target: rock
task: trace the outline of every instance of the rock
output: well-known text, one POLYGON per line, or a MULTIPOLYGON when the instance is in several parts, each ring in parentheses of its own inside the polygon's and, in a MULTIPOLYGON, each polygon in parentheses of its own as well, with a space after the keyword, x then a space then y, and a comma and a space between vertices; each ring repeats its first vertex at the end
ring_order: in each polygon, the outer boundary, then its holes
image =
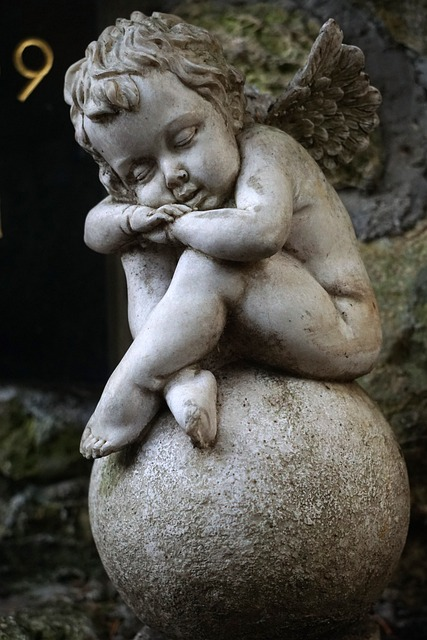
POLYGON ((380 240, 361 246, 362 254, 375 290, 381 314, 384 339, 379 361, 372 373, 362 379, 361 383, 380 406, 393 428, 402 447, 411 479, 412 498, 415 511, 425 514, 427 506, 425 443, 427 435, 427 222, 422 222, 413 230, 400 237, 380 240))
MULTIPOLYGON (((376 160, 373 166, 372 182, 368 185, 366 172, 355 190, 356 182, 339 192, 350 213, 359 238, 363 240, 370 240, 388 235, 398 235, 409 229, 426 216, 425 204, 427 196, 427 157, 425 151, 427 143, 427 111, 426 92, 427 80, 425 55, 417 55, 408 47, 413 45, 414 37, 425 46, 426 38, 425 0, 418 0, 404 5, 394 0, 387 1, 353 0, 346 2, 339 0, 287 0, 287 6, 305 11, 321 23, 333 16, 343 31, 346 43, 360 47, 365 56, 367 72, 372 82, 381 92, 383 99, 380 115, 380 144, 376 143, 381 154, 382 178, 377 182, 376 160), (400 38, 398 32, 412 33, 412 44, 408 37, 400 38), (410 15, 418 15, 417 24, 411 21, 410 15), (405 41, 406 47, 399 43, 405 41)), ((357 174, 360 170, 357 160, 355 168, 357 174)), ((373 159, 368 156, 367 161, 370 165, 373 159)), ((349 171, 354 170, 351 162, 349 171)))
POLYGON ((11 616, 0 618, 0 640, 30 640, 30 636, 24 631, 20 627, 16 620, 11 616))
POLYGON ((93 400, 68 394, 39 389, 23 388, 8 385, 0 388, 0 437, 2 444, 0 452, 0 475, 15 481, 46 481, 66 478, 84 472, 87 466, 79 454, 79 442, 82 429, 88 418, 92 409, 93 400))
POLYGON ((206 29, 219 39, 223 47, 228 61, 244 73, 248 84, 254 84, 260 91, 275 95, 279 95, 295 74, 305 63, 311 47, 319 32, 320 23, 298 9, 289 10, 278 3, 262 2, 244 4, 233 2, 222 3, 214 0, 205 0, 195 3, 190 0, 174 3, 173 12, 192 24, 196 24, 206 29))
POLYGON ((374 4, 374 10, 379 19, 381 19, 396 41, 412 49, 422 55, 427 55, 427 4, 426 0, 417 0, 410 2, 403 3, 398 0, 377 0, 374 4))
POLYGON ((35 637, 39 640, 98 640, 90 619, 76 609, 63 607, 59 612, 54 608, 47 607, 34 611, 21 611, 15 617, 9 616, 0 617, 0 640, 34 640, 35 637))
POLYGON ((308 640, 326 633, 328 638, 367 638, 373 635, 346 635, 350 622, 363 618, 388 581, 398 561, 406 537, 409 503, 405 464, 391 430, 383 416, 357 384, 339 384, 294 379, 256 369, 235 367, 226 369, 220 377, 219 437, 214 449, 205 452, 194 448, 167 411, 159 416, 145 442, 94 462, 89 499, 93 533, 103 564, 125 601, 145 623, 173 638, 205 640, 276 640, 308 640))

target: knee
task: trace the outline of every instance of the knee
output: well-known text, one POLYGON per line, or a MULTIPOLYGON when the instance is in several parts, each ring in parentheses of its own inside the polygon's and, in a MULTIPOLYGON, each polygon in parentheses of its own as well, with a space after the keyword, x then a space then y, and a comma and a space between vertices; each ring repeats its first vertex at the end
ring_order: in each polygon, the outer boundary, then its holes
POLYGON ((356 356, 360 360, 362 372, 358 375, 364 375, 372 370, 378 360, 382 346, 382 331, 380 318, 378 313, 376 312, 367 316, 367 320, 357 336, 358 340, 357 339, 358 346, 356 356))
POLYGON ((147 354, 142 355, 139 362, 138 369, 134 371, 134 375, 132 377, 135 383, 138 388, 148 390, 154 392, 162 392, 163 389, 167 381, 167 377, 162 375, 159 371, 158 361, 153 357, 147 354))
POLYGON ((381 331, 371 331, 371 336, 362 335, 345 346, 341 354, 335 358, 335 362, 337 369, 337 379, 346 380, 353 380, 369 373, 374 367, 378 359, 381 349, 381 331))
POLYGON ((247 279, 244 268, 241 263, 235 262, 235 263, 219 260, 193 250, 188 249, 181 257, 179 266, 184 268, 185 283, 191 287, 193 297, 199 294, 203 297, 208 293, 211 295, 213 291, 223 303, 233 303, 242 297, 246 284, 247 279), (188 274, 191 274, 190 279, 188 274))

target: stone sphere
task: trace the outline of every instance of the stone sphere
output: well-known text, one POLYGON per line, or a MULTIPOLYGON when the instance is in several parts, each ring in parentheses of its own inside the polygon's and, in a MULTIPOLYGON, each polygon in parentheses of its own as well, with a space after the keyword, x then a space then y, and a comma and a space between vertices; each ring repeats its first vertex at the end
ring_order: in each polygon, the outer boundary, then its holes
POLYGON ((356 383, 343 384, 297 379, 255 368, 227 367, 219 376, 219 434, 214 449, 196 450, 166 409, 160 413, 145 441, 94 463, 90 489, 90 516, 95 540, 106 571, 128 605, 147 624, 175 640, 290 640, 345 637, 345 627, 364 617, 389 580, 402 551, 408 527, 409 495, 406 467, 391 430, 380 411, 356 383))

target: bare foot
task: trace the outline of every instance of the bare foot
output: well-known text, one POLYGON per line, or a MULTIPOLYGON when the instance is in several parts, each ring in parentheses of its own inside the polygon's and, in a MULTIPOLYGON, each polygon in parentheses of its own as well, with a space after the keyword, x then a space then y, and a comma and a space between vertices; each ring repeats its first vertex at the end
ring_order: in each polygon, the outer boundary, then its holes
POLYGON ((122 383, 121 388, 111 390, 111 377, 99 401, 97 406, 84 431, 81 439, 80 448, 81 454, 88 459, 104 457, 120 450, 131 443, 136 441, 143 433, 158 410, 160 405, 160 395, 147 390, 143 390, 134 385, 122 383))
POLYGON ((102 424, 99 431, 91 419, 85 429, 82 436, 80 444, 80 453, 87 458, 99 458, 109 455, 122 449, 129 444, 137 440, 144 430, 144 427, 139 426, 132 429, 128 426, 124 427, 112 427, 102 424))
POLYGON ((185 403, 185 422, 184 427, 185 431, 195 446, 202 449, 207 448, 213 445, 217 431, 216 416, 210 419, 208 412, 204 409, 196 405, 190 400, 185 403))
POLYGON ((217 390, 216 380, 212 373, 206 370, 198 371, 192 368, 188 368, 181 371, 168 381, 164 391, 166 401, 177 422, 190 437, 194 445, 200 448, 206 448, 213 445, 217 431, 217 410, 216 406, 217 390))

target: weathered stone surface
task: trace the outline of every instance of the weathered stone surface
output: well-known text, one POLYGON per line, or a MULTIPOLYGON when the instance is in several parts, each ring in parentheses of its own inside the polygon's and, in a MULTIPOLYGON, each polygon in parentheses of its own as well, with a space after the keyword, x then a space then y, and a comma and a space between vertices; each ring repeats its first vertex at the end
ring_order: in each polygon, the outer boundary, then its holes
POLYGON ((168 637, 204 640, 248 640, 318 638, 322 632, 334 637, 335 628, 365 614, 389 579, 405 542, 408 513, 408 489, 404 463, 387 422, 356 384, 342 385, 292 379, 258 370, 230 368, 220 377, 220 426, 218 442, 212 451, 196 450, 168 413, 162 414, 144 445, 95 461, 90 490, 91 521, 97 546, 107 572, 131 608, 152 626, 165 632, 168 637))
POLYGON ((91 466, 78 455, 78 442, 92 403, 90 393, 60 393, 40 388, 8 387, 0 387, 0 432, 2 439, 0 473, 0 640, 99 640, 104 637, 119 640, 131 640, 141 625, 117 597, 102 568, 91 535, 87 511, 88 476, 91 466))
POLYGON ((400 0, 363 0, 359 0, 359 4, 369 6, 377 16, 381 19, 396 41, 414 50, 423 55, 427 55, 427 4, 426 0, 410 0, 402 3, 400 0))
POLYGON ((172 10, 189 22, 201 26, 217 36, 224 48, 228 61, 243 72, 248 83, 255 85, 260 91, 275 95, 281 92, 286 84, 305 63, 308 54, 321 26, 319 22, 306 13, 297 9, 288 9, 284 3, 270 3, 266 2, 248 3, 244 6, 232 2, 226 4, 210 0, 195 3, 190 1, 176 3, 172 10))
POLYGON ((361 247, 364 260, 372 279, 379 304, 383 323, 384 343, 379 362, 372 373, 359 380, 381 407, 398 437, 407 463, 411 486, 412 522, 406 547, 390 589, 386 590, 380 610, 384 616, 403 638, 424 638, 427 612, 426 606, 427 596, 425 573, 427 558, 425 545, 427 502, 427 469, 425 449, 427 434, 427 316, 426 277, 427 253, 427 225, 425 221, 403 236, 375 241, 361 247))
POLYGON ((58 640, 62 638, 69 640, 97 640, 97 636, 90 620, 76 608, 64 607, 59 611, 55 608, 46 607, 35 612, 21 611, 14 617, 10 616, 0 617, 0 640, 42 640, 58 640))
POLYGON ((12 386, 5 386, 0 389, 0 437, 2 444, 0 452, 0 474, 14 480, 43 480, 59 478, 63 479, 83 470, 85 464, 78 452, 78 445, 82 425, 87 419, 92 402, 75 396, 28 388, 22 389, 12 386))
POLYGON ((417 511, 425 512, 427 508, 427 472, 424 449, 427 435, 427 225, 424 221, 411 231, 400 237, 379 240, 361 247, 364 260, 374 285, 382 317, 384 341, 379 361, 372 373, 362 379, 362 384, 379 404, 395 430, 406 457, 412 482, 412 500, 417 511))
MULTIPOLYGON (((425 53, 417 56, 412 49, 401 45, 394 29, 390 31, 382 9, 391 4, 377 0, 371 1, 311 0, 291 1, 286 4, 307 12, 321 22, 334 16, 345 35, 345 42, 359 46, 365 54, 367 71, 373 84, 381 91, 383 103, 380 113, 380 129, 382 152, 382 174, 380 180, 368 186, 367 192, 351 188, 340 192, 350 212, 359 237, 364 240, 389 235, 397 235, 414 226, 418 220, 425 218, 427 197, 427 105, 426 98, 427 78, 425 53)), ((425 0, 404 4, 393 3, 400 25, 403 10, 403 23, 410 12, 419 16, 416 29, 420 29, 425 21, 425 0)))

